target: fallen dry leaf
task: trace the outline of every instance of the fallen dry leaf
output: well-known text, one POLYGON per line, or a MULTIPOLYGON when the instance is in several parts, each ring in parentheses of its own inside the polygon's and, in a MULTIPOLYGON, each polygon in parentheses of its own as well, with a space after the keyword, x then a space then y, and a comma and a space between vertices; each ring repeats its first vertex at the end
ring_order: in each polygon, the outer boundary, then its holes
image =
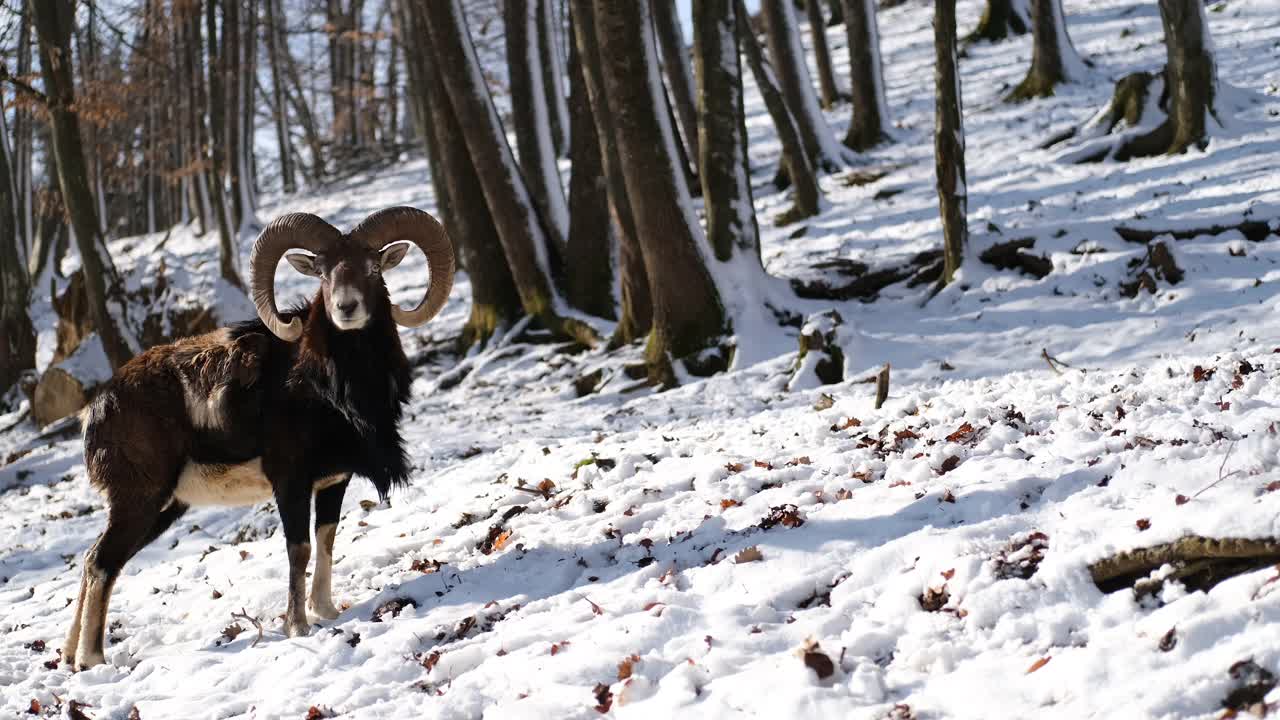
POLYGON ((1045 666, 1051 659, 1051 656, 1046 656, 1035 661, 1027 670, 1026 674, 1033 673, 1045 666))
POLYGON ((597 683, 593 690, 593 693, 597 703, 594 709, 598 712, 602 714, 608 713, 611 707, 613 699, 613 695, 609 686, 603 683, 597 683))
POLYGON ((735 564, 741 564, 763 560, 763 556, 758 547, 753 545, 744 549, 735 555, 734 560, 735 564))
POLYGON ((633 673, 633 668, 636 663, 640 661, 640 656, 637 654, 633 654, 618 663, 617 680, 625 680, 631 677, 633 673))

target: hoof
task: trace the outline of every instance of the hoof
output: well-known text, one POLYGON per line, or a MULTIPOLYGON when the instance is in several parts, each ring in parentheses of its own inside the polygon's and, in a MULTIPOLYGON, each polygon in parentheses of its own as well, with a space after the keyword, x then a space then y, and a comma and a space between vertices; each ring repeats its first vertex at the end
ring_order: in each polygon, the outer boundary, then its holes
POLYGON ((286 621, 284 630, 287 637, 291 638, 304 637, 310 634, 311 628, 309 624, 304 620, 300 621, 286 621))
POLYGON ((105 656, 101 653, 91 653, 81 652, 74 658, 69 663, 75 672, 80 672, 105 663, 105 656))
POLYGON ((309 603, 309 608, 313 614, 325 620, 335 620, 340 614, 340 610, 333 606, 332 601, 324 601, 318 602, 313 599, 309 603))

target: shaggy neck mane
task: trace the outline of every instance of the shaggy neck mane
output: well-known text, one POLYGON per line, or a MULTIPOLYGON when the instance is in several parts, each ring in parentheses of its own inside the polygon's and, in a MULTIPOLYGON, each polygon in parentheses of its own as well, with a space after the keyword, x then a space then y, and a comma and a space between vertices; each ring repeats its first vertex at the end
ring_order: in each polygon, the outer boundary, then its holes
POLYGON ((290 370, 288 386, 331 408, 343 417, 362 452, 355 472, 370 479, 384 499, 392 487, 407 484, 409 469, 398 427, 403 405, 409 398, 410 372, 396 327, 385 307, 371 308, 370 322, 363 329, 343 331, 335 327, 325 311, 322 297, 318 295, 309 305, 298 309, 298 316, 305 318, 302 338, 297 348, 297 361, 290 370))

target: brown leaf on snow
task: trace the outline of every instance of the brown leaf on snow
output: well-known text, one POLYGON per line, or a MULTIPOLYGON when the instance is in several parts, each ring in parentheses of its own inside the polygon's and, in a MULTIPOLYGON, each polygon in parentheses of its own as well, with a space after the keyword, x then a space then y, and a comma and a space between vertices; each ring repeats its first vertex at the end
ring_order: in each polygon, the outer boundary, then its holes
POLYGON ((85 713, 83 709, 93 706, 75 700, 71 700, 68 705, 67 716, 70 720, 92 720, 92 718, 85 713))
POLYGON ((917 439, 921 436, 910 428, 895 432, 895 439, 899 442, 910 439, 917 439))
POLYGON ((603 683, 597 683, 593 690, 594 697, 597 703, 594 709, 598 712, 602 714, 608 713, 611 707, 613 699, 613 695, 609 686, 603 683))
POLYGON ((800 648, 799 653, 804 664, 816 674, 819 680, 823 680, 834 674, 835 666, 830 657, 823 651, 818 643, 811 639, 800 648))
POLYGON ((833 432, 843 431, 851 428, 858 427, 862 425, 861 421, 858 418, 850 417, 843 421, 832 425, 830 430, 833 432))
POLYGON ((38 700, 32 698, 27 714, 34 715, 40 715, 42 711, 42 707, 38 700))
POLYGON ((954 568, 946 570, 941 572, 942 577, 946 580, 951 580, 954 576, 955 572, 954 568))
POLYGON ((939 474, 945 474, 950 472, 955 469, 959 465, 961 461, 959 457, 955 455, 951 455, 943 461, 939 469, 939 474))
POLYGON ((1051 660, 1051 656, 1046 656, 1035 661, 1027 670, 1025 674, 1030 674, 1035 672, 1043 667, 1051 660))
POLYGON ((956 498, 952 490, 948 488, 945 491, 940 500, 947 503, 954 504, 956 503, 956 498))
POLYGON ((744 549, 735 555, 734 562, 737 564, 741 564, 763 560, 763 556, 758 547, 753 545, 744 549))
POLYGON ((758 460, 755 460, 753 464, 754 467, 767 470, 772 470, 773 466, 770 462, 758 460))
POLYGON ((306 720, 321 720, 325 718, 333 717, 333 712, 329 709, 317 706, 310 706, 306 715, 306 720))
POLYGON ((1265 489, 1266 492, 1274 492, 1280 489, 1280 480, 1276 480, 1278 481, 1273 481, 1266 486, 1265 489))
POLYGON ((598 616, 602 616, 604 613, 603 609, 596 603, 589 598, 584 596, 583 599, 588 602, 591 608, 593 615, 598 616))
POLYGON ((852 492, 845 488, 840 488, 835 494, 835 498, 837 502, 847 500, 852 497, 852 492))
POLYGON ((795 466, 808 465, 812 464, 812 462, 808 455, 800 456, 793 459, 787 463, 787 466, 795 466))
POLYGON ((432 671, 441 658, 441 653, 438 651, 433 651, 421 659, 420 664, 428 673, 432 671))
POLYGON ((872 483, 874 479, 870 471, 855 471, 851 473, 851 477, 859 480, 864 483, 872 483))
POLYGON ((1158 649, 1162 652, 1170 652, 1176 647, 1178 640, 1177 641, 1176 627, 1172 627, 1163 635, 1158 645, 1158 649))
POLYGON ((1207 369, 1197 364, 1193 369, 1193 382, 1205 382, 1212 378, 1215 371, 1214 368, 1207 369))
POLYGON ((391 618, 395 618, 407 607, 417 607, 416 601, 411 598, 394 598, 387 601, 376 607, 373 612, 371 618, 372 622, 382 622, 388 614, 391 618))
POLYGON ((923 610, 930 612, 937 612, 943 609, 950 599, 948 591, 944 585, 941 589, 929 588, 917 598, 923 610))
POLYGON ((726 498, 721 500, 720 505, 721 510, 724 511, 729 509, 740 505, 741 504, 738 500, 730 499, 726 498))
POLYGON ((221 637, 228 642, 234 641, 245 629, 237 623, 234 623, 224 628, 221 632, 221 637))
POLYGON ((970 422, 964 422, 957 430, 946 436, 947 442, 961 443, 966 441, 975 434, 975 429, 970 422))
POLYGON ((553 643, 550 648, 550 653, 553 657, 571 644, 569 640, 565 640, 557 643, 553 643))
POLYGON ((129 713, 127 716, 127 720, 141 720, 141 716, 139 711, 136 705, 131 708, 129 713))
POLYGON ((767 530, 780 524, 789 528, 795 528, 803 525, 805 521, 798 508, 792 503, 771 508, 769 515, 762 519, 758 526, 763 529, 767 530))
POLYGON ((1139 531, 1146 531, 1151 527, 1151 523, 1149 519, 1145 518, 1141 518, 1134 522, 1139 531))
POLYGON ((617 678, 619 681, 626 680, 632 677, 634 664, 640 661, 640 656, 637 654, 632 654, 618 663, 617 678))
POLYGON ((444 564, 437 560, 416 559, 411 565, 410 570, 427 574, 431 574, 437 572, 444 564))
POLYGON ((1191 501, 1189 497, 1181 494, 1177 494, 1175 498, 1175 504, 1180 506, 1185 504, 1191 501))
POLYGON ((729 474, 734 474, 742 472, 745 469, 745 465, 742 463, 726 463, 725 468, 729 474))

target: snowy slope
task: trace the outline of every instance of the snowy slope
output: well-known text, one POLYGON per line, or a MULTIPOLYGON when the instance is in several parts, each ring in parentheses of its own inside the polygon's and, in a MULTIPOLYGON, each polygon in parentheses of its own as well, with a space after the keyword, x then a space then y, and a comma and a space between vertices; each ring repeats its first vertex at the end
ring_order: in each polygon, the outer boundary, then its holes
MULTIPOLYGON (((1116 289, 1143 250, 1113 234, 1114 225, 1276 216, 1280 138, 1270 120, 1280 79, 1280 2, 1230 2, 1209 13, 1222 79, 1259 97, 1204 153, 1123 165, 1067 166, 1034 147, 1051 132, 1088 117, 1109 98, 1112 79, 1160 64, 1163 51, 1154 2, 1067 2, 1075 46, 1097 63, 1090 81, 1028 106, 1003 106, 997 99, 1025 73, 1030 40, 972 49, 963 61, 972 231, 976 250, 999 238, 1034 236, 1055 267, 1044 281, 972 264, 964 269, 968 292, 948 291, 922 306, 924 290, 892 286, 877 303, 838 303, 849 343, 851 382, 787 393, 796 331, 779 329, 739 338, 745 359, 731 372, 660 394, 607 392, 576 400, 572 380, 609 360, 517 343, 462 361, 440 352, 467 313, 465 276, 440 319, 403 337, 419 368, 405 431, 416 469, 413 486, 379 507, 372 487, 353 485, 338 534, 334 591, 347 610, 293 641, 281 634, 287 562, 273 507, 194 511, 129 564, 113 596, 108 664, 76 675, 54 666, 85 552, 103 524, 102 502, 85 483, 77 437, 42 437, 26 423, 0 437, 0 713, 20 717, 36 702, 55 715, 78 701, 92 717, 301 718, 312 708, 343 717, 596 717, 604 707, 615 717, 1218 718, 1240 660, 1280 674, 1280 585, 1275 568, 1244 575, 1204 593, 1171 588, 1139 604, 1128 591, 1105 596, 1091 583, 1087 564, 1116 552, 1196 533, 1245 538, 1280 536, 1280 331, 1274 322, 1280 243, 1224 234, 1174 244, 1187 280, 1129 301, 1116 289), (879 412, 862 377, 887 360, 894 364, 891 399, 879 412), (1041 349, 1070 366, 1050 370, 1041 349), (1072 254, 1081 241, 1100 252, 1072 254)), ((789 203, 766 186, 779 150, 753 86, 747 106, 768 270, 792 278, 837 255, 883 266, 941 243, 932 179, 932 47, 928 4, 913 2, 880 15, 890 113, 901 141, 867 156, 868 167, 894 167, 882 181, 855 188, 825 177, 830 209, 798 231, 766 222, 789 203)), ((307 209, 346 227, 386 204, 434 205, 422 160, 304 197, 273 199, 259 215, 307 209)), ((167 268, 189 268, 192 296, 213 299, 218 288, 199 285, 213 243, 179 229, 164 246, 167 268)), ((154 267, 154 237, 116 242, 117 262, 136 277, 154 267)), ((391 276, 396 298, 418 297, 421 258, 391 276)), ((281 268, 285 298, 314 286, 281 268)), ((844 28, 827 33, 843 71, 844 28)), ((963 2, 959 24, 972 28, 980 5, 963 2)), ((813 313, 833 303, 793 300, 791 310, 813 313)), ((849 108, 828 114, 838 133, 849 108)))

